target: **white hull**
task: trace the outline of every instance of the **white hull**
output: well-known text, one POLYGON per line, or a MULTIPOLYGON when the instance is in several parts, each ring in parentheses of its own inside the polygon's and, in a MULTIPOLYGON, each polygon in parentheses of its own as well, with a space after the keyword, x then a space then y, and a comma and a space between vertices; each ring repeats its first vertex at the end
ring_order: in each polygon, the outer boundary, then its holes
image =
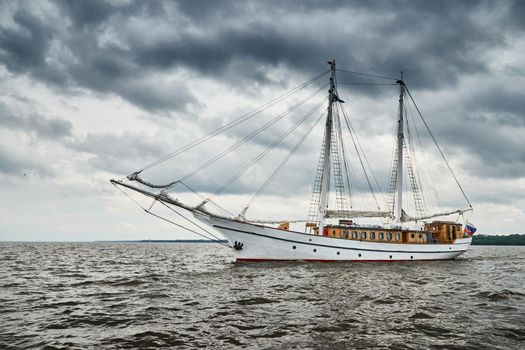
POLYGON ((241 251, 234 249, 235 257, 237 261, 353 261, 399 261, 422 260, 441 260, 452 259, 464 253, 470 246, 472 238, 457 239, 453 244, 417 244, 370 242, 312 235, 298 232, 280 230, 270 227, 203 216, 196 213, 196 218, 206 223, 225 236, 232 245, 236 242, 243 244, 241 251))

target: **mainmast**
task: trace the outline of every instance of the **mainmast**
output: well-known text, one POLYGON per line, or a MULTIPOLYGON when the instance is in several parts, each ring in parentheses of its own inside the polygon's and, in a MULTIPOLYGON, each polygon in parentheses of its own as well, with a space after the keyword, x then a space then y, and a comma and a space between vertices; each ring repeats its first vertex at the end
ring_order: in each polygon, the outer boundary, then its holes
POLYGON ((396 213, 395 217, 397 222, 402 223, 402 205, 403 183, 403 155, 404 133, 404 123, 403 116, 404 114, 403 105, 405 86, 403 80, 403 75, 401 71, 401 80, 397 80, 396 83, 400 85, 399 108, 398 122, 397 143, 397 176, 396 187, 397 191, 396 198, 396 213))
POLYGON ((325 223, 328 200, 330 183, 331 146, 332 140, 331 141, 332 133, 333 121, 332 117, 333 103, 335 100, 335 66, 336 68, 335 60, 329 61, 328 62, 331 68, 331 72, 329 94, 329 103, 325 129, 324 152, 324 157, 322 177, 320 193, 320 198, 319 211, 320 217, 319 234, 322 235, 325 223))

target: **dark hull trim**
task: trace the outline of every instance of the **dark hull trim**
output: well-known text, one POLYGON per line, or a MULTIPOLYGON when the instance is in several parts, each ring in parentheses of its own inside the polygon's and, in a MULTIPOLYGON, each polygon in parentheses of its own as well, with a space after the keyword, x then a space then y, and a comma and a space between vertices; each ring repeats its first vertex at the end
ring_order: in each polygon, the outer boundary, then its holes
MULTIPOLYGON (((459 252, 466 252, 468 249, 460 250, 438 251, 416 251, 394 250, 371 249, 361 248, 355 248, 318 244, 311 242, 305 242, 293 240, 270 236, 252 232, 230 228, 218 225, 214 225, 212 226, 221 229, 243 233, 263 237, 293 243, 300 244, 329 248, 349 250, 362 251, 367 251, 382 252, 389 253, 387 252, 398 253, 421 253, 428 254, 426 253, 437 254, 441 254, 459 252)), ((367 242, 368 243, 380 243, 378 242, 367 242)), ((446 246, 446 244, 440 244, 446 246)))

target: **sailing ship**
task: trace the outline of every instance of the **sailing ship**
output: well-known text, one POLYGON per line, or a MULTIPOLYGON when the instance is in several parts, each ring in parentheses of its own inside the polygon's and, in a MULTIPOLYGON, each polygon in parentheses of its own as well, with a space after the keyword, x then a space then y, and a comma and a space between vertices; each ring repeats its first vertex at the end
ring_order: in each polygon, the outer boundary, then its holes
MULTIPOLYGON (((220 206, 210 198, 232 183, 257 161, 267 154, 267 150, 258 156, 210 196, 195 206, 174 198, 171 191, 177 185, 185 186, 187 191, 194 190, 184 182, 189 175, 164 185, 154 184, 142 178, 143 171, 155 166, 204 142, 259 114, 262 108, 231 122, 120 180, 109 180, 129 197, 128 189, 154 200, 150 206, 144 206, 135 201, 145 212, 172 224, 208 238, 221 239, 217 232, 226 238, 227 243, 222 243, 232 249, 236 261, 399 261, 452 259, 466 252, 471 244, 475 227, 467 222, 465 229, 459 219, 472 210, 472 206, 414 100, 402 76, 388 84, 398 86, 399 93, 396 140, 393 154, 386 210, 358 210, 347 204, 350 200, 351 174, 347 161, 345 143, 348 139, 342 131, 343 125, 347 126, 365 174, 367 160, 362 160, 362 146, 355 142, 353 129, 347 115, 341 107, 344 102, 339 96, 337 75, 339 71, 358 74, 365 77, 392 78, 336 69, 336 62, 328 60, 329 70, 297 88, 301 89, 324 76, 328 76, 328 92, 327 107, 323 112, 322 117, 316 121, 238 215, 228 215, 208 209, 208 205, 220 206), (250 220, 246 218, 247 210, 282 168, 309 134, 318 121, 325 119, 323 137, 316 175, 314 182, 307 220, 250 220), (408 126, 408 115, 405 103, 408 98, 412 101, 418 114, 421 118, 467 204, 465 209, 448 210, 426 215, 421 188, 413 164, 410 144, 407 140, 408 126), (409 215, 405 212, 403 197, 406 185, 406 176, 409 180, 414 199, 415 214, 409 215), (179 218, 179 222, 153 211, 153 205, 159 203, 179 218), (457 214, 457 219, 446 221, 433 219, 457 214), (378 224, 364 224, 361 220, 383 220, 378 224), (292 229, 292 225, 304 224, 304 230, 292 229), (183 225, 180 220, 189 222, 183 225)), ((213 157, 194 171, 189 176, 220 159, 229 152, 243 145, 269 125, 265 124, 254 132, 213 157)), ((290 134, 289 130, 275 140, 268 149, 272 149, 290 134)), ((367 183, 372 191, 370 177, 366 176, 367 183)), ((290 129, 295 131, 296 124, 290 129)))

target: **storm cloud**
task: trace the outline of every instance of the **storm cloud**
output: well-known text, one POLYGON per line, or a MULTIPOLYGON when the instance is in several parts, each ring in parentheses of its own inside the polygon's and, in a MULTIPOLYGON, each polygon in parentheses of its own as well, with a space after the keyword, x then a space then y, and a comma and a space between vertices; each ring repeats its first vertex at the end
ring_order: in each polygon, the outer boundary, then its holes
MULTIPOLYGON (((413 1, 407 0, 385 1, 205 1, 5 1, 0 6, 0 147, 0 174, 15 182, 31 168, 56 187, 93 182, 102 187, 108 177, 126 175, 203 135, 328 69, 325 61, 335 58, 339 68, 397 78, 402 70, 405 81, 442 148, 477 201, 491 205, 524 205, 520 198, 506 196, 512 183, 524 192, 525 156, 525 95, 525 39, 525 6, 523 1, 413 1)), ((383 157, 375 146, 387 146, 396 116, 397 87, 350 85, 340 85, 340 94, 367 150, 373 154, 374 166, 389 163, 389 153, 383 157)), ((296 115, 248 142, 249 152, 222 160, 210 174, 197 174, 190 184, 211 193, 231 172, 248 162, 298 119, 296 115)), ((187 156, 175 159, 173 169, 166 167, 150 175, 160 182, 193 169, 273 116, 270 112, 255 119, 187 156)), ((276 179, 273 195, 293 185, 305 193, 311 190, 320 140, 310 138, 291 161, 295 175, 276 179)), ((263 165, 249 174, 251 180, 241 179, 226 192, 231 195, 248 195, 270 174, 306 129, 301 128, 276 148, 277 156, 262 160, 263 165)), ((386 81, 342 72, 338 72, 339 82, 377 83, 386 81)), ((387 170, 376 170, 382 183, 388 180, 387 170)), ((421 135, 422 142, 433 147, 430 135, 421 135)), ((324 80, 312 85, 312 90, 328 82, 324 80)))
POLYGON ((470 1, 427 2, 385 1, 359 2, 248 2, 241 5, 237 2, 136 2, 121 4, 96 0, 92 2, 62 1, 49 3, 44 10, 29 2, 11 6, 12 23, 0 29, 0 44, 4 65, 13 72, 29 74, 44 82, 65 88, 84 87, 105 93, 114 93, 143 108, 151 110, 184 110, 185 105, 170 102, 163 93, 164 89, 174 90, 169 82, 160 82, 156 89, 152 84, 140 90, 135 83, 152 74, 172 74, 185 69, 199 75, 211 76, 233 86, 243 81, 252 85, 256 81, 262 84, 277 83, 270 75, 275 68, 284 67, 307 77, 318 73, 327 57, 336 57, 344 66, 353 70, 379 72, 396 76, 402 68, 415 88, 432 89, 453 84, 464 75, 489 71, 483 52, 486 47, 494 48, 507 45, 503 30, 509 24, 500 22, 508 13, 514 14, 513 3, 497 3, 470 1))

